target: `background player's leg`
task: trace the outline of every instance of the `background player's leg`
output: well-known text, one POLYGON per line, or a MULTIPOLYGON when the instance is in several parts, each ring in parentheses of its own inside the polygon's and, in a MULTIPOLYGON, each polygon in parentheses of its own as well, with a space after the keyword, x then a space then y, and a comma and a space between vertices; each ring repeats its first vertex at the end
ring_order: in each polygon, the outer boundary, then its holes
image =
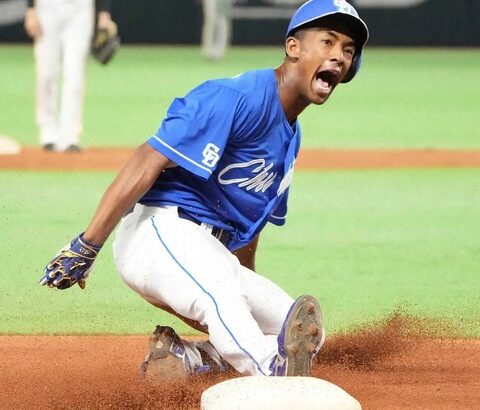
POLYGON ((59 37, 61 28, 59 11, 54 4, 49 4, 41 3, 37 5, 38 16, 42 30, 42 35, 35 40, 34 50, 36 65, 36 118, 40 133, 40 142, 43 146, 50 145, 55 145, 58 141, 58 112, 57 105, 59 84, 61 68, 61 45, 59 37))
POLYGON ((213 40, 213 45, 212 49, 213 57, 218 59, 222 58, 225 54, 227 48, 230 43, 231 33, 231 20, 229 16, 231 5, 231 0, 217 0, 217 5, 215 27, 215 34, 213 40))
POLYGON ((126 217, 119 228, 114 245, 115 263, 120 274, 127 284, 149 302, 157 304, 167 304, 179 314, 208 326, 211 343, 223 358, 238 371, 244 374, 269 374, 269 366, 277 351, 277 343, 275 337, 265 335, 251 314, 247 298, 242 292, 239 276, 240 265, 237 259, 211 235, 192 222, 177 218, 176 208, 164 209, 144 207, 137 205, 135 211, 126 217))
POLYGON ((63 84, 60 108, 60 136, 59 149, 65 149, 71 146, 79 146, 79 137, 82 131, 83 123, 83 110, 85 79, 85 68, 90 46, 93 30, 93 5, 91 1, 79 0, 66 4, 70 9, 67 11, 71 14, 65 19, 66 27, 62 37, 62 47, 64 55, 63 62, 63 84))
POLYGON ((203 20, 204 18, 202 29, 202 51, 205 56, 209 58, 216 58, 216 50, 215 46, 217 26, 217 0, 203 0, 203 20))

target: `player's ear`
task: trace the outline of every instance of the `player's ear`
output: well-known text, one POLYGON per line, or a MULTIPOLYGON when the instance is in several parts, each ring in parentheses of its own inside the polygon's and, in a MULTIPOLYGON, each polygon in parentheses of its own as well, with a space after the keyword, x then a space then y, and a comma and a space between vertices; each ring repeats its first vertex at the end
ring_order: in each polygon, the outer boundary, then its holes
POLYGON ((291 36, 286 39, 285 48, 285 50, 287 57, 293 58, 295 59, 299 57, 300 51, 300 40, 295 37, 291 36))

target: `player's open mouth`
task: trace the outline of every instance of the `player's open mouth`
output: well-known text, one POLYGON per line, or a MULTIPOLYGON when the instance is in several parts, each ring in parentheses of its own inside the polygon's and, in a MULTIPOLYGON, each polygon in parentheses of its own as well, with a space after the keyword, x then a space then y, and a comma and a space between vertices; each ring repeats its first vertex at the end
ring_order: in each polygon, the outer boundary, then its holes
POLYGON ((319 86, 320 91, 326 92, 330 92, 337 84, 340 76, 340 71, 331 69, 327 70, 322 70, 316 74, 316 83, 318 88, 319 86))

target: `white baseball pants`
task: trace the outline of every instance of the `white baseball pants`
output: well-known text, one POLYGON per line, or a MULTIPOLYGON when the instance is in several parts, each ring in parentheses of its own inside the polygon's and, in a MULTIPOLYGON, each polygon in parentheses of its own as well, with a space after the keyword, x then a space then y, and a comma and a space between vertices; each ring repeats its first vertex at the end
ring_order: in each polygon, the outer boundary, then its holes
POLYGON ((213 59, 219 59, 223 57, 230 42, 231 34, 231 19, 230 15, 232 3, 232 0, 203 0, 203 16, 204 20, 202 30, 202 50, 204 55, 213 59))
POLYGON ((276 338, 281 329, 284 320, 294 300, 271 281, 240 265, 239 260, 205 229, 191 221, 179 218, 177 207, 149 207, 137 204, 132 212, 125 217, 119 226, 113 246, 116 268, 126 284, 146 300, 157 306, 166 304, 180 315, 208 327, 209 339, 223 359, 243 375, 270 375, 269 366, 278 349, 276 338))
POLYGON ((85 75, 85 67, 90 48, 94 22, 94 0, 37 0, 35 4, 42 30, 42 35, 35 40, 36 73, 37 77, 37 99, 36 104, 37 120, 40 130, 40 144, 55 144, 60 151, 73 144, 78 144, 80 135, 82 131, 85 75), (58 102, 60 83, 61 85, 61 98, 58 102))

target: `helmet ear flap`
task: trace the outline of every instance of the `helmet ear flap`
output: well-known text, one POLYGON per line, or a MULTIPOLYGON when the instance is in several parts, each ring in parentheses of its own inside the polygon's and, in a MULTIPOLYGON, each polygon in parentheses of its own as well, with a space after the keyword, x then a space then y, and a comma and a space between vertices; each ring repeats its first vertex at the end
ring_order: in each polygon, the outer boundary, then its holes
POLYGON ((354 55, 350 69, 343 80, 342 83, 347 83, 351 81, 357 73, 359 71, 362 61, 362 50, 359 51, 359 52, 354 55))

